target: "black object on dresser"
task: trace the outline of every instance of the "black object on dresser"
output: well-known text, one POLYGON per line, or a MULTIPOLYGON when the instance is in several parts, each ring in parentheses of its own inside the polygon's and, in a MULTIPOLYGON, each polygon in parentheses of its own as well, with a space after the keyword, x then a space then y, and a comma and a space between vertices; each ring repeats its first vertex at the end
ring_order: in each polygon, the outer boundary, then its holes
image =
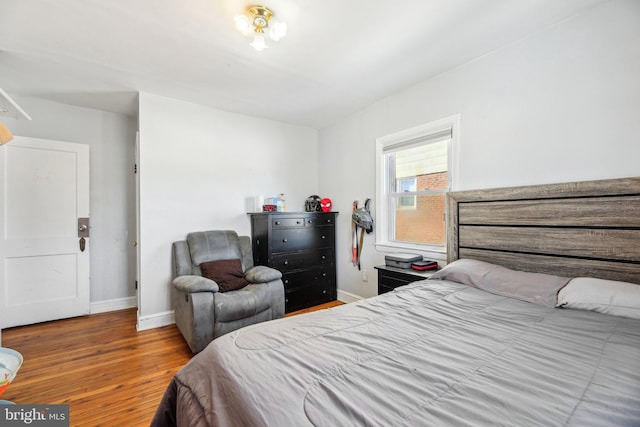
POLYGON ((251 219, 253 257, 255 265, 265 265, 281 271, 283 275, 282 279, 285 289, 285 312, 290 312, 322 303, 335 300, 337 296, 335 250, 335 225, 337 212, 322 213, 318 212, 263 212, 249 214, 251 219))
POLYGON ((397 287, 413 282, 426 279, 437 271, 436 270, 424 271, 418 271, 411 269, 404 269, 386 266, 385 265, 374 266, 378 271, 378 294, 382 294, 391 291, 397 287))

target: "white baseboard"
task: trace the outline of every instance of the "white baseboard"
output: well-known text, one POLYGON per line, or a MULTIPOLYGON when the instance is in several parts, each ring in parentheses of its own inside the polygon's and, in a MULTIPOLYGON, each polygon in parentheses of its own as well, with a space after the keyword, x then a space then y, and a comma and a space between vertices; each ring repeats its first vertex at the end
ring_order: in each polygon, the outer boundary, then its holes
POLYGON ((364 299, 360 296, 344 291, 338 290, 337 293, 337 299, 345 303, 349 303, 358 301, 362 299, 364 299))
POLYGON ((162 312, 151 315, 143 316, 138 315, 137 331, 141 331, 160 327, 170 325, 175 323, 175 314, 173 310, 170 311, 162 312))
MULTIPOLYGON (((141 331, 160 327, 170 325, 175 323, 175 314, 173 310, 146 316, 139 316, 138 319, 137 330, 141 331)), ((338 290, 337 295, 337 299, 346 303, 354 302, 363 299, 359 296, 348 292, 338 290)))
POLYGON ((107 312, 114 311, 131 308, 135 308, 137 305, 137 298, 134 296, 130 297, 116 299, 101 301, 94 302, 90 303, 90 314, 94 314, 107 312))

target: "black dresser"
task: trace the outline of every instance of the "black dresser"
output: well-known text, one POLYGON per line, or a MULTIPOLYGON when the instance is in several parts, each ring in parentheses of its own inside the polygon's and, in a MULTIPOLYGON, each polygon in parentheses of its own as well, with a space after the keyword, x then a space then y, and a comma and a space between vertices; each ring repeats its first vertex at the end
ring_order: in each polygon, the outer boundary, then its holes
POLYGON ((296 212, 264 212, 249 214, 251 219, 253 257, 255 265, 266 265, 282 272, 285 291, 285 313, 335 300, 337 296, 335 251, 335 225, 337 212, 320 213, 296 212))

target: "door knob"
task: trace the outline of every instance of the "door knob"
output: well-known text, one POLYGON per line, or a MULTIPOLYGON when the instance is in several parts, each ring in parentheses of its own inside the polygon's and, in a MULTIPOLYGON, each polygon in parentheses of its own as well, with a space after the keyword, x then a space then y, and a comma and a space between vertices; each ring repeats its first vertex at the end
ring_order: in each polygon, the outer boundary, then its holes
POLYGON ((83 218, 78 218, 77 224, 78 236, 80 238, 88 238, 90 233, 90 228, 89 219, 90 218, 87 217, 83 218))

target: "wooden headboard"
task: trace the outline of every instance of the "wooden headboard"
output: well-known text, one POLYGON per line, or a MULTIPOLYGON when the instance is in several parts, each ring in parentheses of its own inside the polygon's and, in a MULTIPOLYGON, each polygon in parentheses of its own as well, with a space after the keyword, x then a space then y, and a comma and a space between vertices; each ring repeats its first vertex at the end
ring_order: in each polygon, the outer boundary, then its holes
POLYGON ((618 179, 454 192, 448 193, 447 200, 448 240, 448 262, 461 258, 470 258, 489 262, 518 270, 546 273, 569 277, 585 276, 624 281, 640 284, 640 178, 618 179))

